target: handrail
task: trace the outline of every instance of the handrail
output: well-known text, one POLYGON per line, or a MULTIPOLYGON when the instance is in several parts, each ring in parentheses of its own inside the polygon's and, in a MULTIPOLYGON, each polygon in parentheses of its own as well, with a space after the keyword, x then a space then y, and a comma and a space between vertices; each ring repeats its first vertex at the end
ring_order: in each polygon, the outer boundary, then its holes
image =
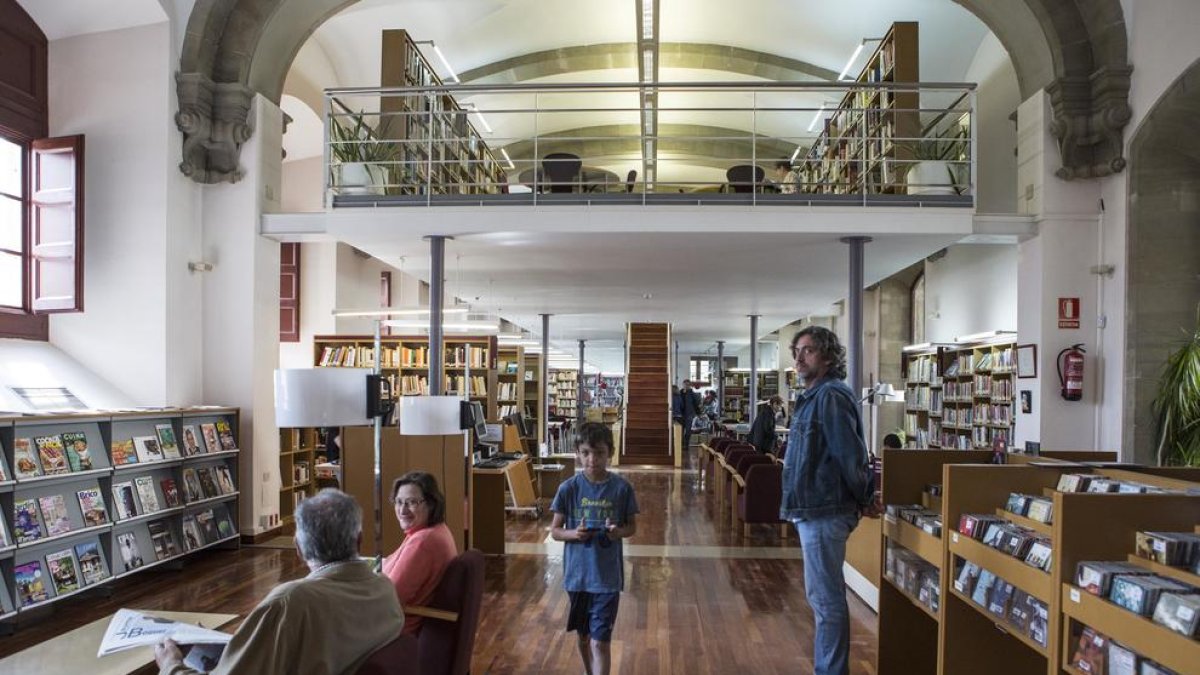
POLYGON ((953 82, 913 82, 903 83, 881 82, 728 82, 685 83, 681 82, 629 83, 541 83, 475 84, 457 83, 412 87, 345 87, 324 89, 326 95, 409 94, 434 91, 447 94, 493 92, 500 93, 530 91, 572 91, 642 89, 663 90, 681 89, 788 90, 820 90, 843 91, 854 89, 885 89, 897 91, 916 91, 936 89, 955 90, 964 89, 974 91, 979 86, 975 83, 953 82))

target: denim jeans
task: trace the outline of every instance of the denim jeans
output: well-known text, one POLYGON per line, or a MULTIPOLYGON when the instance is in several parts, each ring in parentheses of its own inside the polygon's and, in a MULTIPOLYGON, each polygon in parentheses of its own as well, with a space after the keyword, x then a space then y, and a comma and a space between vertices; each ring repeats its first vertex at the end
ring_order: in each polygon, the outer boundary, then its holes
POLYGON ((813 662, 815 675, 849 675, 850 637, 849 614, 843 571, 847 539, 858 522, 858 515, 846 514, 793 521, 801 541, 804 566, 804 579, 806 596, 814 615, 815 624, 813 662))

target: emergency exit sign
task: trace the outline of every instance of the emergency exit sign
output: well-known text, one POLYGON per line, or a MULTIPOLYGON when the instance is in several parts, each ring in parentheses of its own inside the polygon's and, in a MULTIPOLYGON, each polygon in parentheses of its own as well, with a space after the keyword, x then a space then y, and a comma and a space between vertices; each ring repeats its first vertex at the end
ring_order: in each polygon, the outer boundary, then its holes
POLYGON ((1060 297, 1058 300, 1058 329, 1076 329, 1080 328, 1080 299, 1077 297, 1060 297))

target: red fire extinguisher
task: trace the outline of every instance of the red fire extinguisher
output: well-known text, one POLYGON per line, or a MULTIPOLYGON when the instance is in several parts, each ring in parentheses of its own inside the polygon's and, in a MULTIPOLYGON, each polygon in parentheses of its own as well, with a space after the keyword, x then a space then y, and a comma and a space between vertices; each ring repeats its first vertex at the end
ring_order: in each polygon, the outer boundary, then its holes
POLYGON ((1063 350, 1058 354, 1057 363, 1057 369, 1061 387, 1061 395, 1064 400, 1073 401, 1081 400, 1083 387, 1084 373, 1084 355, 1085 351, 1081 342, 1063 350))

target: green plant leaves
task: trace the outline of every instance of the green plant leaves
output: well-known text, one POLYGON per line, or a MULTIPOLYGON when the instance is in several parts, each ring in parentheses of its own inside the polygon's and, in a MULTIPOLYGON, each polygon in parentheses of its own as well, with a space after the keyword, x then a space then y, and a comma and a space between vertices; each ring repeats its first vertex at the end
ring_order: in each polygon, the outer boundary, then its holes
POLYGON ((1157 422, 1158 462, 1163 465, 1200 466, 1200 316, 1197 325, 1188 342, 1168 357, 1152 407, 1157 422))

